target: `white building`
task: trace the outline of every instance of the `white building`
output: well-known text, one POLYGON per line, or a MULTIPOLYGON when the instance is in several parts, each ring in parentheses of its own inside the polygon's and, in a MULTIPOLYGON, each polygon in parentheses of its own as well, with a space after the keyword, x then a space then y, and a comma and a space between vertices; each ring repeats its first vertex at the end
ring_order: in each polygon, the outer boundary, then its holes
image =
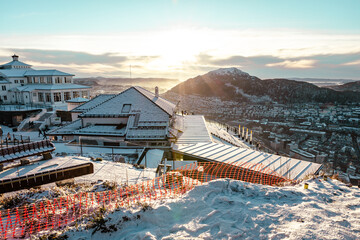
POLYGON ((176 111, 176 106, 172 103, 160 97, 157 90, 154 94, 140 87, 132 87, 116 95, 100 95, 81 105, 71 110, 73 122, 65 126, 54 129, 48 132, 48 135, 61 137, 67 140, 73 139, 79 142, 86 144, 109 146, 133 145, 142 146, 160 146, 169 144, 169 129, 176 111))
POLYGON ((8 104, 38 104, 57 105, 64 104, 68 100, 79 97, 88 98, 90 97, 90 91, 91 87, 81 85, 73 84, 73 74, 70 74, 56 70, 35 70, 31 68, 32 66, 17 60, 20 58, 16 55, 12 55, 13 61, 2 65, 0 65, 0 102, 8 104))

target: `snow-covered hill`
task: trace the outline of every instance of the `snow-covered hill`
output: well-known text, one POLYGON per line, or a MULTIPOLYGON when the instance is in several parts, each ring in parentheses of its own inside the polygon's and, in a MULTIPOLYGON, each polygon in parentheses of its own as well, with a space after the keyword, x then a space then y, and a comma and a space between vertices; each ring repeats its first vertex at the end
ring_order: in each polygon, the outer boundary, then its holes
POLYGON ((360 102, 360 96, 353 92, 340 92, 325 88, 321 88, 311 83, 285 79, 268 79, 262 80, 238 69, 233 68, 221 68, 187 80, 177 85, 167 92, 167 94, 172 93, 183 95, 195 95, 205 97, 218 97, 222 99, 242 102, 247 101, 260 101, 267 102, 271 101, 283 103, 292 103, 315 102, 323 103, 332 102, 339 102, 343 103, 348 101, 353 102, 360 102))
POLYGON ((104 221, 92 226, 87 222, 85 228, 85 223, 77 230, 73 229, 64 233, 71 239, 360 239, 360 189, 356 187, 349 188, 337 180, 324 181, 319 179, 309 180, 309 190, 304 189, 302 184, 294 186, 282 187, 274 187, 252 184, 239 181, 225 179, 211 182, 197 187, 179 199, 171 199, 152 207, 145 207, 140 210, 117 211, 107 216, 104 221))

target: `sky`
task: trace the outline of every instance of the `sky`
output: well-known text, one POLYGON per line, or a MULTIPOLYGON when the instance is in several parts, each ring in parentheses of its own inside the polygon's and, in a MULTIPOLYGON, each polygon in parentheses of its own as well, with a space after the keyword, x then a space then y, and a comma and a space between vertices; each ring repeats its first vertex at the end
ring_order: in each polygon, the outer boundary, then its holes
POLYGON ((12 1, 0 0, 1 11, 0 18, 0 63, 9 62, 14 53, 20 56, 20 60, 32 65, 36 69, 56 69, 72 73, 79 77, 130 77, 130 67, 132 77, 162 77, 185 80, 218 68, 235 67, 261 78, 296 77, 304 78, 353 79, 360 80, 360 0, 291 0, 254 0, 250 1, 240 0, 134 0, 130 1, 118 0, 53 0, 20 0, 12 1))

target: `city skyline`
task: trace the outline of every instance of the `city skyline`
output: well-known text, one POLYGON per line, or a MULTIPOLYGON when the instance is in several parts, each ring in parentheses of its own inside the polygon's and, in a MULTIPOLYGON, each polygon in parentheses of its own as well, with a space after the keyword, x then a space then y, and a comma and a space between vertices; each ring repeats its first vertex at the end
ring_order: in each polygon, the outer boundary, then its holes
POLYGON ((360 16, 356 13, 360 6, 359 1, 292 1, 130 1, 75 1, 50 2, 37 0, 32 2, 24 1, 9 2, 2 4, 7 9, 0 17, 0 63, 10 62, 10 56, 14 53, 20 56, 20 60, 32 64, 36 68, 54 68, 73 73, 78 77, 102 76, 107 77, 129 77, 129 69, 131 64, 133 77, 165 77, 183 80, 222 67, 235 67, 261 78, 290 77, 343 78, 360 79, 360 16))

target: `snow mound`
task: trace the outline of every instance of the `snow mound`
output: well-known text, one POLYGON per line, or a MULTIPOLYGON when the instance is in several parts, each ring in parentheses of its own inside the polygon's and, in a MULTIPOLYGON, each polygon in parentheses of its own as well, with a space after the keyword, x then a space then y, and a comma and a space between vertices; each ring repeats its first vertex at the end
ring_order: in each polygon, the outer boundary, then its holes
POLYGON ((227 179, 214 181, 197 187, 182 197, 176 200, 169 200, 150 209, 133 212, 129 210, 125 212, 118 211, 107 216, 106 224, 117 230, 104 233, 87 229, 65 233, 72 239, 221 239, 359 239, 360 233, 360 190, 356 187, 350 188, 336 180, 323 181, 318 179, 309 181, 309 189, 305 190, 302 185, 282 187, 273 187, 253 184, 227 179))
POLYGON ((222 68, 215 70, 209 72, 209 74, 216 75, 237 75, 248 76, 246 77, 251 76, 248 73, 244 72, 237 68, 233 67, 231 68, 222 68))

